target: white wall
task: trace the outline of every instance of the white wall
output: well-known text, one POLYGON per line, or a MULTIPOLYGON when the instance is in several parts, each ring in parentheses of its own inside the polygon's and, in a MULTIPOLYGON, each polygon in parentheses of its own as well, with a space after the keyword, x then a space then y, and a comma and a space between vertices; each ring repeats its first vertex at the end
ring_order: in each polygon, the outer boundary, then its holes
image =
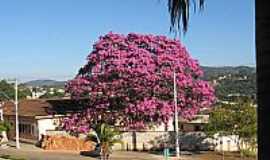
POLYGON ((224 136, 220 136, 220 137, 217 135, 215 135, 215 139, 212 141, 215 145, 216 143, 215 150, 218 151, 237 151, 239 150, 238 146, 239 140, 237 135, 224 136))
POLYGON ((40 141, 42 133, 44 135, 46 135, 46 131, 49 130, 55 130, 59 123, 59 120, 57 118, 51 119, 53 118, 49 118, 45 119, 41 119, 37 120, 38 128, 38 136, 40 141))
MULTIPOLYGON (((147 131, 167 131, 165 129, 165 125, 163 122, 161 125, 157 125, 153 128, 147 131)), ((173 118, 171 118, 168 123, 167 130, 168 131, 174 131, 174 129, 173 118)))
MULTIPOLYGON (((231 152, 234 151, 238 151, 238 136, 234 135, 226 136, 222 136, 218 137, 216 134, 215 139, 210 138, 206 138, 206 135, 202 132, 190 132, 186 133, 180 133, 179 137, 181 144, 181 149, 186 150, 192 150, 197 148, 200 150, 207 150, 211 148, 215 150, 216 151, 227 151, 231 152), (222 140, 222 144, 220 143, 222 140)), ((173 146, 175 141, 174 140, 174 134, 176 134, 172 131, 148 131, 144 132, 126 132, 122 133, 120 137, 123 142, 123 145, 118 144, 113 147, 114 150, 126 150, 127 148, 132 151, 135 145, 138 150, 146 149, 149 149, 153 147, 158 147, 163 144, 167 142, 168 145, 173 146)))

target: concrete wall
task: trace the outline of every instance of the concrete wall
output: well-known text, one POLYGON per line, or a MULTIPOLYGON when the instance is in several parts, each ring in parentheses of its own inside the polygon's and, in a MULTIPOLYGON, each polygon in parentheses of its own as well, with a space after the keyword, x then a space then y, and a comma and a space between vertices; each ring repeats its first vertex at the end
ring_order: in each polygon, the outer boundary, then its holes
POLYGON ((218 134, 214 135, 214 139, 211 139, 211 141, 214 145, 215 143, 215 150, 218 151, 239 151, 239 146, 242 149, 250 149, 251 145, 248 143, 241 140, 240 140, 238 135, 236 135, 220 136, 219 137, 218 134))
POLYGON ((46 135, 47 130, 55 130, 56 128, 59 124, 59 119, 57 118, 45 118, 43 119, 39 119, 37 120, 38 132, 38 140, 42 139, 41 138, 42 133, 44 135, 46 135))
POLYGON ((226 136, 222 136, 220 137, 216 135, 214 137, 216 138, 211 141, 215 144, 215 150, 218 151, 237 151, 239 150, 238 145, 239 141, 238 136, 234 135, 226 136))
MULTIPOLYGON (((170 148, 174 148, 175 140, 174 134, 175 135, 174 131, 151 131, 139 132, 128 131, 123 133, 118 137, 122 139, 123 144, 116 144, 113 146, 113 150, 140 150, 138 151, 147 150, 158 150, 163 149, 165 145, 170 148)), ((233 135, 231 136, 226 136, 218 137, 217 135, 215 139, 209 138, 202 132, 189 132, 187 133, 180 133, 179 137, 180 141, 180 150, 190 150, 188 151, 197 150, 205 150, 228 151, 238 151, 238 147, 237 144, 238 140, 238 136, 233 135)), ((59 131, 47 130, 45 135, 56 135, 71 136, 67 132, 63 131, 59 131)), ((84 136, 80 135, 80 138, 84 139, 84 136)))
MULTIPOLYGON (((114 150, 157 150, 162 149, 165 145, 170 148, 174 148, 175 140, 175 133, 172 131, 148 131, 144 132, 125 132, 120 136, 123 142, 123 145, 118 144, 113 147, 114 150)), ((205 150, 226 151, 239 151, 238 144, 238 140, 238 136, 234 135, 217 137, 215 139, 209 138, 202 132, 190 132, 186 133, 179 133, 180 146, 180 150, 190 150, 188 151, 197 150, 202 150, 207 151, 205 150)), ((242 148, 246 148, 249 146, 243 143, 242 148)))
MULTIPOLYGON (((163 149, 164 146, 167 146, 171 148, 174 148, 175 140, 175 133, 172 131, 147 131, 145 132, 125 132, 120 136, 123 142, 123 145, 118 144, 114 146, 115 151, 116 150, 156 150, 163 149)), ((210 142, 205 136, 203 133, 195 132, 191 133, 180 133, 180 148, 183 150, 209 150, 210 148, 210 142)))

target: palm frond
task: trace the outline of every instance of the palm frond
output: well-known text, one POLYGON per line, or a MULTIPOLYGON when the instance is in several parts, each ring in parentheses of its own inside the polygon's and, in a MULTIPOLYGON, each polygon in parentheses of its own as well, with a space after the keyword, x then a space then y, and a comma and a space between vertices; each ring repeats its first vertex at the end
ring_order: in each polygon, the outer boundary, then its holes
POLYGON ((91 140, 92 141, 96 141, 97 139, 97 137, 95 133, 93 132, 91 132, 87 135, 86 140, 86 141, 91 140))
POLYGON ((120 131, 115 128, 107 124, 103 123, 99 124, 98 124, 95 129, 95 134, 94 132, 90 132, 88 136, 88 138, 93 138, 93 137, 97 138, 98 137, 101 142, 101 143, 106 142, 113 143, 120 140, 116 137, 120 135, 120 131))
MULTIPOLYGON (((181 28, 185 34, 188 29, 189 15, 190 5, 191 7, 190 2, 191 0, 168 0, 168 9, 170 16, 170 20, 171 24, 170 29, 171 32, 175 32, 175 34, 178 30, 180 34, 181 28), (182 29, 181 26, 181 22, 182 24, 182 29)), ((205 0, 192 0, 192 5, 193 3, 194 8, 194 12, 196 12, 197 4, 198 2, 199 4, 199 9, 203 9, 205 0)))
POLYGON ((113 146, 115 144, 121 144, 121 146, 124 142, 122 140, 118 139, 114 139, 109 142, 110 146, 113 146))

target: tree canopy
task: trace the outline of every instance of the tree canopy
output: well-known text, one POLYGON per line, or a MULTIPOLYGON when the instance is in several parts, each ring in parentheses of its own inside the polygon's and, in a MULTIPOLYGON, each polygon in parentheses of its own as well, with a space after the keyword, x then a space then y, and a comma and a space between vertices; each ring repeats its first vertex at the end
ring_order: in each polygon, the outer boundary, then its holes
POLYGON ((78 75, 72 80, 67 83, 66 90, 70 93, 72 97, 78 99, 84 97, 91 99, 91 103, 87 109, 81 113, 74 114, 73 116, 65 120, 64 127, 68 130, 85 131, 89 130, 89 125, 99 119, 105 121, 113 123, 118 122, 123 126, 130 128, 144 128, 151 124, 156 124, 167 123, 174 113, 173 88, 173 71, 175 70, 176 76, 178 105, 179 115, 187 119, 191 118, 195 114, 202 108, 211 106, 215 99, 213 87, 206 81, 201 80, 203 73, 197 60, 192 59, 184 46, 177 40, 172 40, 164 36, 144 35, 131 33, 127 35, 110 33, 99 38, 99 42, 95 43, 94 48, 87 58, 87 64, 80 69, 78 75))
POLYGON ((241 138, 240 139, 248 142, 252 142, 256 140, 257 126, 257 121, 256 106, 255 108, 251 99, 246 98, 244 99, 238 99, 237 103, 235 104, 221 104, 215 107, 214 108, 212 112, 210 114, 209 121, 210 122, 206 125, 205 130, 209 135, 213 135, 217 133, 221 135, 237 135, 241 138))
MULTIPOLYGON (((15 89, 13 84, 11 84, 4 80, 1 80, 0 83, 0 101, 7 100, 14 100, 15 94, 15 89)), ((23 86, 19 85, 18 88, 18 95, 19 99, 25 98, 29 95, 31 95, 31 91, 27 88, 23 86)))

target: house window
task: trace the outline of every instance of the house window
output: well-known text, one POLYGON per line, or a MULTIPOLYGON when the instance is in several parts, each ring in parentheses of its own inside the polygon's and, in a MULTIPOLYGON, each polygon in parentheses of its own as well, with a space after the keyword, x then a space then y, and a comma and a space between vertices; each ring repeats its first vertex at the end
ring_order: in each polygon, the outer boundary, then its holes
POLYGON ((34 125, 31 125, 31 134, 34 135, 35 135, 35 129, 34 125))
POLYGON ((195 125, 195 131, 200 131, 201 129, 199 125, 195 125))
POLYGON ((180 126, 181 131, 182 130, 184 130, 184 125, 182 123, 180 126))
POLYGON ((29 134, 34 135, 35 128, 34 125, 29 124, 25 124, 21 123, 19 125, 19 132, 23 134, 29 134))

